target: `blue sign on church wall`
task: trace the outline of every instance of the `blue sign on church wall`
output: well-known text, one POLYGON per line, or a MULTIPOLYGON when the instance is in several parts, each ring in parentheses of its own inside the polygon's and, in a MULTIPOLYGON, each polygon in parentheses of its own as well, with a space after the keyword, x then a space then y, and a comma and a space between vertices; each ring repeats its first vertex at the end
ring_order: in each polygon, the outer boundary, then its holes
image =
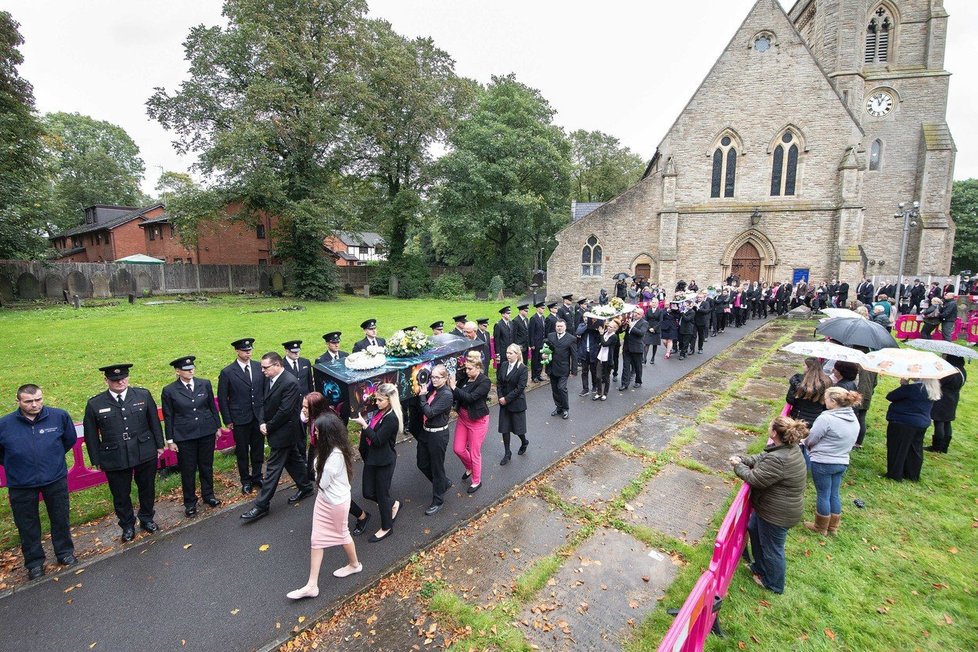
POLYGON ((807 283, 809 279, 809 268, 796 268, 793 270, 792 283, 795 284, 802 280, 807 283))

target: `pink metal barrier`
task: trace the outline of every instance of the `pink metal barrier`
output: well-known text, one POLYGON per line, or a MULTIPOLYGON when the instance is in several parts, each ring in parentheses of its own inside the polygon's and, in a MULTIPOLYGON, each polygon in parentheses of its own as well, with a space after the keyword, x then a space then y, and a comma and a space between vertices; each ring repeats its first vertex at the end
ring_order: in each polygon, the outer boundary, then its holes
POLYGON ((973 344, 978 343, 978 316, 972 316, 968 323, 967 332, 967 342, 973 344))
MULTIPOLYGON (((919 321, 917 315, 912 315, 908 314, 899 316, 893 326, 897 339, 904 340, 916 339, 921 336, 920 332, 923 327, 923 321, 919 321)), ((958 318, 955 323, 952 333, 952 340, 956 340, 965 327, 962 319, 958 318)), ((939 326, 932 332, 931 339, 938 340, 944 339, 939 326)), ((975 320, 970 320, 968 333, 970 342, 971 323, 975 320)))
POLYGON ((716 616, 713 609, 716 582, 713 571, 708 570, 702 574, 687 598, 666 635, 658 647, 659 652, 686 652, 702 650, 705 641, 713 626, 716 616))
MULTIPOLYGON (((84 440, 83 425, 75 422, 76 441, 71 450, 72 462, 69 467, 67 476, 69 492, 79 491, 103 484, 107 482, 106 476, 102 471, 88 467, 85 460, 84 451, 84 440)), ((234 446, 233 430, 222 428, 215 442, 215 450, 221 451, 234 446)), ((158 461, 158 469, 177 466, 177 454, 169 450, 164 450, 158 461)), ((0 487, 6 487, 6 479, 3 467, 0 465, 0 487)), ((161 421, 162 421, 162 408, 158 408, 161 421)))

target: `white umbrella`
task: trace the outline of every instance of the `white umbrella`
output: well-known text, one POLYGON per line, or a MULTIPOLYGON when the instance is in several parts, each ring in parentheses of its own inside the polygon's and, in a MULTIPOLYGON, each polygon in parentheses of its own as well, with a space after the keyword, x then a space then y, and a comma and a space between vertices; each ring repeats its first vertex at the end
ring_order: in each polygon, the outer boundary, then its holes
POLYGON ((820 312, 827 315, 831 318, 833 317, 850 318, 862 318, 862 316, 852 310, 841 308, 824 308, 820 310, 820 312))
POLYGON ((863 364, 867 355, 858 350, 831 342, 823 341, 801 341, 791 343, 785 346, 781 350, 800 355, 819 358, 863 364))
POLYGON ((969 360, 974 360, 978 359, 978 352, 971 348, 943 340, 921 339, 917 339, 907 342, 908 346, 921 350, 937 353, 957 356, 969 360))
POLYGON ((865 354, 865 362, 861 365, 864 370, 901 378, 926 379, 938 379, 959 372, 956 368, 937 355, 931 352, 909 349, 887 348, 865 354))

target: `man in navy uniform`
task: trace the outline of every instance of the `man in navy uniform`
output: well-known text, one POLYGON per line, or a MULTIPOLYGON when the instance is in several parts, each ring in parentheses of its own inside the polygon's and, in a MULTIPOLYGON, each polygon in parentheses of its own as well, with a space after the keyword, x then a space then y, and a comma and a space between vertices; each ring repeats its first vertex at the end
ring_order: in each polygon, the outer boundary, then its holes
MULTIPOLYGON (((522 353, 522 360, 528 361, 529 337, 529 332, 528 303, 521 303, 517 305, 518 315, 512 322, 513 328, 513 342, 520 346, 522 353)), ((505 356, 505 350, 503 350, 500 357, 501 361, 505 356)))
POLYGON ((52 543, 58 563, 67 567, 77 563, 70 531, 69 497, 65 454, 72 449, 77 437, 72 419, 65 410, 44 406, 41 387, 33 384, 26 384, 19 387, 16 394, 18 408, 0 419, 0 464, 4 465, 12 516, 20 537, 22 552, 29 579, 34 580, 44 575, 45 553, 41 544, 41 528, 38 495, 43 497, 51 525, 52 543))
POLYGON ((575 309, 573 302, 573 294, 564 294, 562 297, 563 304, 558 308, 556 315, 558 320, 564 320, 567 330, 572 333, 573 333, 576 328, 575 309))
POLYGON ((436 336, 444 334, 444 321, 439 320, 429 325, 432 331, 432 336, 436 336))
POLYGON ((261 491, 252 508, 239 517, 247 522, 258 520, 267 514, 283 470, 287 470, 297 487, 297 492, 288 499, 289 504, 293 504, 313 494, 314 488, 307 475, 306 464, 300 455, 298 445, 303 435, 304 429, 301 419, 302 398, 295 378, 284 371, 281 358, 276 352, 270 352, 262 356, 260 367, 265 379, 265 386, 263 394, 263 418, 260 428, 261 433, 266 436, 271 450, 261 491))
POLYGON ((566 322, 559 318, 555 327, 555 332, 548 335, 546 341, 552 352, 551 361, 547 368, 547 372, 551 385, 555 408, 550 416, 560 416, 565 420, 569 418, 569 407, 567 383, 569 375, 576 376, 578 364, 576 355, 577 343, 575 337, 567 332, 566 322))
POLYGON ((176 452, 181 476, 183 500, 186 517, 193 517, 197 515, 196 477, 199 472, 201 496, 206 504, 214 508, 222 503, 213 493, 213 465, 215 442, 221 425, 211 382, 202 378, 195 378, 195 355, 179 357, 169 363, 176 371, 176 380, 163 388, 161 396, 161 403, 164 419, 164 430, 167 448, 176 452))
POLYGON ((300 353, 302 341, 300 339, 281 343, 286 353, 283 360, 285 370, 290 373, 296 378, 302 397, 313 391, 312 365, 308 358, 300 357, 300 353))
POLYGON ((361 327, 364 333, 364 338, 354 344, 352 353, 355 353, 365 349, 369 346, 385 346, 386 342, 384 338, 377 337, 377 323, 376 319, 368 319, 361 323, 361 327))
POLYGON ((88 399, 83 423, 86 446, 91 464, 105 473, 124 542, 131 541, 135 536, 135 520, 130 493, 133 479, 136 483, 140 506, 138 516, 141 528, 151 534, 159 529, 154 521, 155 481, 158 457, 164 450, 164 439, 156 403, 148 390, 129 386, 129 371, 133 364, 112 364, 98 369, 104 373, 107 390, 88 399))
POLYGON ((557 302, 547 303, 548 314, 544 321, 544 325, 545 337, 554 332, 557 320, 559 319, 558 314, 558 306, 557 302))
POLYGON ((544 317, 545 302, 539 302, 534 304, 536 312, 529 320, 529 344, 532 349, 531 362, 531 380, 535 382, 541 382, 542 365, 540 359, 540 350, 544 342, 546 334, 546 325, 544 317))
POLYGON ((495 362, 499 362, 505 355, 506 348, 514 341, 514 326, 510 318, 511 310, 511 306, 505 306, 498 311, 502 318, 494 325, 493 330, 494 353, 496 357, 495 362))
POLYGON ((238 470, 243 494, 250 494, 255 487, 262 487, 262 467, 264 460, 264 439, 259 427, 262 422, 263 384, 260 365, 251 359, 254 338, 243 338, 232 342, 238 358, 219 373, 218 396, 220 413, 226 427, 233 429, 238 470))
POLYGON ((455 328, 449 333, 460 337, 464 337, 464 326, 467 320, 467 315, 464 314, 453 317, 455 324, 455 328))
POLYGON ((336 331, 324 334, 323 338, 326 343, 327 351, 316 360, 316 364, 326 364, 330 362, 342 360, 349 354, 340 350, 341 336, 341 332, 336 331))

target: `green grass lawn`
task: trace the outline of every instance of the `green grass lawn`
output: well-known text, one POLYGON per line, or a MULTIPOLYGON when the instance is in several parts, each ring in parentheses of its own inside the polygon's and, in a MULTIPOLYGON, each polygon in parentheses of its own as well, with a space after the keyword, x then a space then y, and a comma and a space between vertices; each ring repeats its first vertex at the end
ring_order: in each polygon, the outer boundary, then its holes
MULTIPOLYGON (((230 342, 243 337, 255 337, 255 358, 269 351, 282 352, 281 342, 297 338, 304 341, 302 355, 313 360, 326 350, 322 335, 335 329, 343 332, 342 350, 351 351, 353 344, 364 336, 358 325, 368 318, 378 319, 378 336, 386 337, 396 330, 413 324, 428 335, 430 322, 446 320, 446 331, 455 327, 451 317, 462 312, 473 318, 489 317, 494 324, 500 303, 479 301, 401 300, 384 297, 367 299, 345 296, 334 302, 301 302, 295 299, 255 298, 243 296, 211 296, 206 303, 186 302, 158 305, 145 305, 167 297, 78 309, 63 306, 18 310, 0 310, 0 352, 13 366, 0 380, 0 397, 4 402, 3 414, 16 409, 15 389, 26 382, 41 385, 47 405, 67 409, 75 421, 81 421, 87 398, 105 389, 104 378, 98 367, 117 362, 132 362, 131 384, 149 389, 159 403, 160 389, 176 377, 167 362, 182 355, 196 354, 197 376, 213 380, 216 389, 218 372, 235 358, 230 342), (304 310, 281 310, 299 304, 304 310)), ((112 512, 106 485, 72 494, 72 523, 82 523, 112 512)), ((19 543, 4 489, 0 491, 0 548, 19 543)), ((234 456, 215 458, 216 470, 233 470, 234 456)), ((160 493, 180 485, 176 474, 157 484, 160 493)))
MULTIPOLYGON (((788 564, 786 590, 780 597, 755 585, 747 569, 738 569, 719 616, 726 638, 709 637, 706 650, 934 650, 953 651, 978 649, 978 479, 975 461, 978 456, 978 367, 970 365, 971 378, 963 390, 949 455, 926 453, 921 483, 896 483, 881 477, 886 471, 885 429, 886 393, 897 385, 894 379, 883 379, 874 397, 864 449, 854 452, 842 487, 843 515, 838 538, 822 538, 798 526, 789 531, 786 549, 788 564), (866 509, 857 509, 852 503, 857 497, 865 501, 866 509)), ((668 592, 663 606, 678 607, 708 562, 712 553, 712 533, 695 550, 690 562, 668 592)), ((654 651, 672 619, 660 609, 643 625, 631 648, 654 651)), ((811 521, 816 493, 810 482, 806 494, 806 519, 811 521)))

